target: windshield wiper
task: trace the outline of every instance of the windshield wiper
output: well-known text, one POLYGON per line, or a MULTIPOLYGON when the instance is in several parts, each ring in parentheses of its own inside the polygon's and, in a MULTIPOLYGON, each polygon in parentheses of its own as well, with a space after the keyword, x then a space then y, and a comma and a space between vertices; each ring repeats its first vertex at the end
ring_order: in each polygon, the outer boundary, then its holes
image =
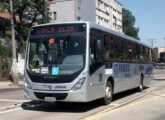
POLYGON ((48 51, 45 46, 44 42, 42 42, 43 52, 44 50, 45 54, 48 54, 48 51))

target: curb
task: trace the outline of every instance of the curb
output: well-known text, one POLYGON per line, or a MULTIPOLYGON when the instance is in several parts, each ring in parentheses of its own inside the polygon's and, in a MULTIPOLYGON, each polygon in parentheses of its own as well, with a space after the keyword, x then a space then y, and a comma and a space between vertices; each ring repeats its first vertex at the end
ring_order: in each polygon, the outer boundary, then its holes
POLYGON ((21 86, 23 87, 19 87, 7 88, 0 88, 0 92, 6 92, 10 91, 23 89, 25 87, 21 86))
POLYGON ((154 78, 154 80, 158 80, 161 81, 165 80, 165 78, 154 78))

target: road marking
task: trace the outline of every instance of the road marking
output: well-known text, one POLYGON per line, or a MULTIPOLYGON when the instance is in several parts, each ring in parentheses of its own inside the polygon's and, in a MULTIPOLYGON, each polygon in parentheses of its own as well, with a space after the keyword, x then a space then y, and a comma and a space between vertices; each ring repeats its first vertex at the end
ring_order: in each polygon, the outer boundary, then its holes
POLYGON ((5 111, 0 112, 0 114, 3 114, 15 111, 21 110, 23 108, 19 107, 21 108, 17 108, 5 111))
POLYGON ((110 106, 114 106, 119 105, 118 103, 111 103, 110 106))
POLYGON ((19 100, 7 99, 0 99, 0 102, 29 102, 31 100, 19 100))
MULTIPOLYGON (((18 103, 20 104, 9 105, 11 106, 0 107, 0 114, 3 114, 16 111, 21 110, 23 110, 22 106, 21 108, 22 103, 18 103)), ((36 107, 42 105, 42 103, 39 104, 29 105, 23 108, 36 107)), ((31 100, 26 100, 29 101, 31 100)))

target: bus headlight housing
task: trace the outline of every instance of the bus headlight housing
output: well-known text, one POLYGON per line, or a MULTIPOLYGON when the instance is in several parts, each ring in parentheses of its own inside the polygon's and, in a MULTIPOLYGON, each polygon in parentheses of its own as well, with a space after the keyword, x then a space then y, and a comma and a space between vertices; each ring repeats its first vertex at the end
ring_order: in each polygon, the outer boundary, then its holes
POLYGON ((30 89, 30 88, 29 84, 25 81, 24 82, 24 86, 30 89))
POLYGON ((30 89, 32 88, 29 86, 29 85, 27 76, 25 74, 24 79, 24 86, 30 89))
POLYGON ((72 89, 73 91, 77 90, 81 88, 86 78, 85 76, 84 78, 82 78, 76 83, 72 89))

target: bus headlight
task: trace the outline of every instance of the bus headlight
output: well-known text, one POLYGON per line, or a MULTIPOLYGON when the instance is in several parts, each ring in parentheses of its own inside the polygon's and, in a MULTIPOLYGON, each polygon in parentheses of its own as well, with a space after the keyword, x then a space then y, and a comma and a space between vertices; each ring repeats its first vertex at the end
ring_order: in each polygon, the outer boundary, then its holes
POLYGON ((24 81, 24 86, 30 89, 29 83, 28 85, 26 81, 24 81))
POLYGON ((30 89, 32 88, 30 87, 28 81, 26 77, 24 77, 24 86, 30 89))
POLYGON ((77 90, 81 88, 86 78, 85 76, 84 78, 82 78, 76 83, 72 89, 73 91, 77 90))

